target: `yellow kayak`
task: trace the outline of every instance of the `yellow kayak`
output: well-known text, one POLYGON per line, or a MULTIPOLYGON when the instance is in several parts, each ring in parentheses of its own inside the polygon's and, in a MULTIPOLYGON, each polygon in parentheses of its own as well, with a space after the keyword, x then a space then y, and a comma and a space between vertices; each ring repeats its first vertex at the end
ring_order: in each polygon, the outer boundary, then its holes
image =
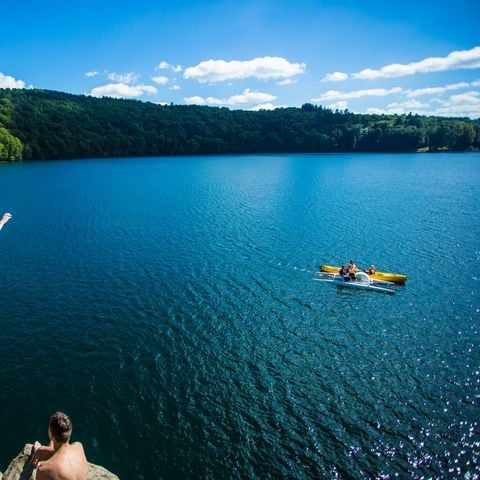
MULTIPOLYGON (((402 284, 407 281, 407 276, 403 274, 384 272, 378 271, 374 274, 369 275, 370 278, 377 280, 382 280, 392 282, 398 284, 402 284)), ((339 273, 340 267, 331 266, 327 265, 321 265, 319 269, 323 272, 332 273, 339 273)), ((359 268, 355 271, 361 271, 359 268)))

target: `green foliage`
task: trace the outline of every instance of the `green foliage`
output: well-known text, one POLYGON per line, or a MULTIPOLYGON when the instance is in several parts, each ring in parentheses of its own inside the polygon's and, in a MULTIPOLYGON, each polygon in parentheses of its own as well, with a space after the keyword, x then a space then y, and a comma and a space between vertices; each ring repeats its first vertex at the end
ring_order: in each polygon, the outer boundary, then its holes
POLYGON ((409 152, 415 151, 466 150, 480 147, 480 122, 464 118, 457 119, 408 115, 362 115, 344 111, 336 111, 306 103, 300 108, 288 108, 257 112, 198 106, 159 105, 139 101, 89 97, 36 89, 0 90, 0 159, 16 160, 22 157, 31 160, 41 159, 198 154, 309 152, 409 152))
POLYGON ((22 160, 23 146, 20 140, 16 137, 9 133, 9 131, 5 128, 0 126, 0 161, 17 161, 22 160))

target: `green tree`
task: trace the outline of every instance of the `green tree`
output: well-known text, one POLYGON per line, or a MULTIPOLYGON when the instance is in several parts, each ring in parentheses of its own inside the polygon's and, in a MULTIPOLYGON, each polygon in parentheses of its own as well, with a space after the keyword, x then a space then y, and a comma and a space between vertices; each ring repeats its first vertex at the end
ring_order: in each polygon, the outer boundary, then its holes
POLYGON ((11 162, 18 161, 22 159, 23 147, 22 142, 18 138, 14 136, 4 127, 0 127, 0 161, 6 161, 11 162))
POLYGON ((466 150, 480 147, 480 127, 478 122, 465 118, 445 118, 414 115, 367 115, 331 109, 307 103, 300 108, 281 108, 271 111, 248 111, 214 107, 178 105, 162 106, 147 102, 108 98, 97 98, 36 89, 0 89, 0 127, 2 127, 1 158, 9 160, 22 158, 30 160, 68 158, 225 153, 388 151, 395 152, 410 152, 426 146, 431 150, 466 150))

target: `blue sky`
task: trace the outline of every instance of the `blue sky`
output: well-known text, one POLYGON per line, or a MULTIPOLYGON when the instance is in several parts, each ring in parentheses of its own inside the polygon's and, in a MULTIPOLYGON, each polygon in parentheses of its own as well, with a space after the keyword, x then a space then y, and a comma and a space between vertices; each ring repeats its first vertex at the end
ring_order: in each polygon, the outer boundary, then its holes
POLYGON ((480 1, 474 0, 337 1, 307 0, 188 1, 108 0, 24 0, 3 2, 0 26, 0 88, 42 88, 89 95, 129 98, 159 103, 196 104, 251 109, 299 106, 307 102, 363 113, 416 113, 480 118, 480 1))

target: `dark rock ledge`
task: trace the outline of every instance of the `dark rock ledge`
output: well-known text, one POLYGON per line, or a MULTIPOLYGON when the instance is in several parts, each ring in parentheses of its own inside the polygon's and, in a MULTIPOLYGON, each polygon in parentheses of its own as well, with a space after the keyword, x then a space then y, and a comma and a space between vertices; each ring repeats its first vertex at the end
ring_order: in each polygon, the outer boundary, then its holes
MULTIPOLYGON (((3 474, 0 471, 0 480, 33 480, 34 478, 32 475, 34 470, 29 461, 33 445, 31 444, 26 444, 22 451, 12 461, 7 469, 3 474)), ((89 463, 89 471, 87 480, 119 480, 118 477, 102 467, 89 463)))

